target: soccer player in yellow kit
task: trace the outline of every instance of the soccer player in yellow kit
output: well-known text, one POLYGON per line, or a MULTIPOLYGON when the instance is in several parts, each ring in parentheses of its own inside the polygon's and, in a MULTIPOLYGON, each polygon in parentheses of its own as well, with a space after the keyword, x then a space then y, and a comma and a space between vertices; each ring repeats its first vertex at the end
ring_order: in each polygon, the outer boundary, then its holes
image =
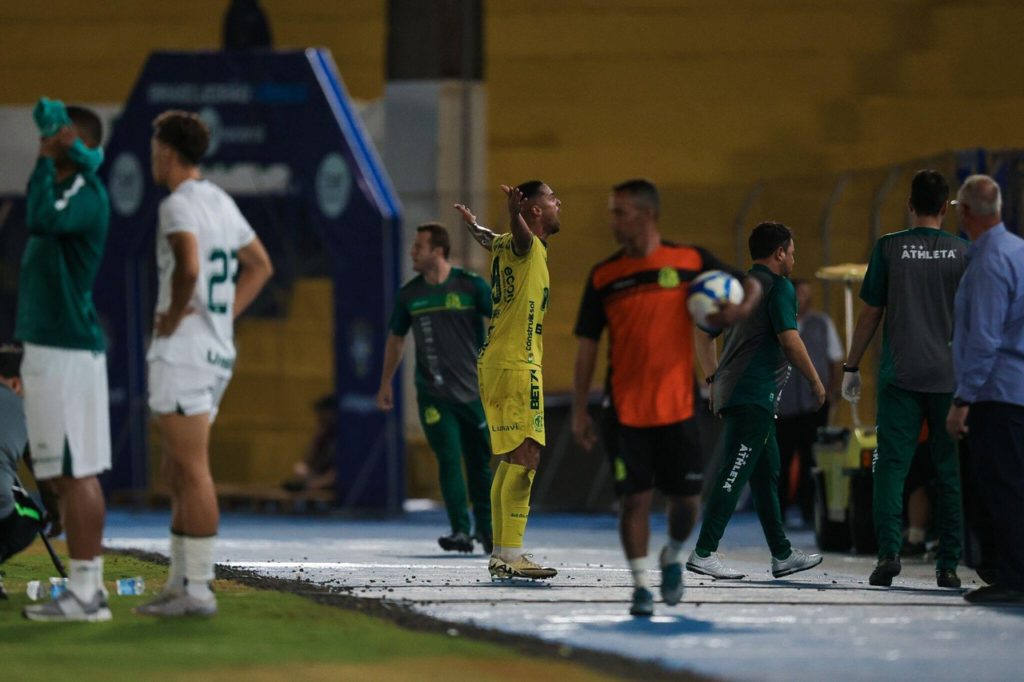
POLYGON ((522 546, 529 510, 530 492, 545 440, 542 379, 543 321, 549 302, 549 278, 546 238, 558 232, 560 203, 549 186, 535 179, 515 187, 501 186, 507 197, 511 231, 499 235, 480 225, 466 206, 455 204, 476 240, 491 252, 491 289, 493 312, 487 339, 477 359, 481 398, 489 427, 493 455, 502 457, 493 479, 491 497, 494 548, 488 565, 492 578, 551 578, 558 571, 536 564, 522 546))

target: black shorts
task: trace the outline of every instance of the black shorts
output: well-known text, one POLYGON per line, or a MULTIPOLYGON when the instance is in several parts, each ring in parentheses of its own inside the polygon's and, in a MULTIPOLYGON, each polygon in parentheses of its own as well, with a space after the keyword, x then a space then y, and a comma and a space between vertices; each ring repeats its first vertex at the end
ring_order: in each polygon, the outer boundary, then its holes
POLYGON ((703 467, 698 430, 695 418, 656 427, 630 427, 619 423, 613 406, 609 404, 603 410, 603 435, 612 471, 616 494, 620 497, 640 493, 655 488, 670 496, 689 496, 701 494, 703 482, 703 467))

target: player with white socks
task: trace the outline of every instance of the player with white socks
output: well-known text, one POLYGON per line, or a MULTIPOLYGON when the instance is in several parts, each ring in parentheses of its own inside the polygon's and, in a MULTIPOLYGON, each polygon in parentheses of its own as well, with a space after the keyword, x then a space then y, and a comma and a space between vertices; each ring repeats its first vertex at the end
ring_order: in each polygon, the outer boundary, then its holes
POLYGON ((102 123, 94 112, 42 99, 34 112, 42 137, 39 156, 28 186, 26 220, 29 235, 21 263, 15 336, 25 345, 21 369, 27 430, 35 478, 56 487, 70 555, 69 589, 53 601, 26 606, 22 615, 33 621, 105 621, 111 618, 103 585, 102 537, 106 504, 97 476, 111 467, 105 340, 91 295, 104 250, 109 221, 109 198, 96 170, 102 159, 102 123))
POLYGON ((214 575, 213 552, 220 517, 209 463, 209 433, 234 366, 233 321, 253 301, 272 274, 272 265, 265 249, 233 201, 222 189, 201 178, 198 166, 209 144, 209 131, 199 116, 191 112, 167 111, 156 118, 151 148, 153 181, 172 192, 160 205, 157 256, 159 284, 153 339, 147 358, 149 365, 149 405, 158 422, 164 454, 163 474, 172 491, 171 570, 164 591, 153 601, 136 609, 137 613, 156 616, 215 615, 218 606, 209 585, 214 575))

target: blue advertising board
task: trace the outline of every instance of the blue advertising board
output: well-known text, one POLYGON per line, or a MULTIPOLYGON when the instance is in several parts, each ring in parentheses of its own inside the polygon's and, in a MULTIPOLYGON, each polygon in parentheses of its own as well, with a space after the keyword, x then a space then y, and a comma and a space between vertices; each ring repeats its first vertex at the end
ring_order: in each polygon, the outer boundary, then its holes
POLYGON ((275 281, 307 274, 312 259, 334 282, 334 329, 325 324, 324 333, 334 336, 335 384, 339 414, 337 453, 338 493, 342 507, 399 511, 404 493, 402 415, 380 413, 374 405, 389 310, 399 282, 400 206, 390 182, 326 49, 290 52, 248 51, 244 52, 154 53, 147 61, 109 141, 104 169, 112 206, 107 250, 95 292, 96 303, 107 332, 114 464, 108 488, 136 491, 148 487, 148 459, 145 354, 154 303, 153 255, 158 205, 167 192, 155 186, 148 171, 153 118, 170 108, 199 112, 211 129, 211 146, 202 164, 204 175, 233 195, 275 261, 275 281), (294 246, 312 233, 320 255, 304 257, 294 246))

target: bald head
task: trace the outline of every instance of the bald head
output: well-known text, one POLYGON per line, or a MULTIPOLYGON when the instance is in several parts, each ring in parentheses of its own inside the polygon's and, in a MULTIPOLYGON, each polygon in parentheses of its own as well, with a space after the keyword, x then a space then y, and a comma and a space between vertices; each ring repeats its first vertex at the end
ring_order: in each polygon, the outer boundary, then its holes
POLYGON ((999 186, 989 175, 971 175, 965 180, 957 194, 957 211, 964 230, 972 239, 976 239, 987 230, 1001 222, 1001 214, 1002 200, 999 186))
POLYGON ((958 193, 958 203, 967 206, 976 217, 1000 217, 1002 200, 999 186, 992 178, 986 175, 972 175, 965 180, 958 193))

